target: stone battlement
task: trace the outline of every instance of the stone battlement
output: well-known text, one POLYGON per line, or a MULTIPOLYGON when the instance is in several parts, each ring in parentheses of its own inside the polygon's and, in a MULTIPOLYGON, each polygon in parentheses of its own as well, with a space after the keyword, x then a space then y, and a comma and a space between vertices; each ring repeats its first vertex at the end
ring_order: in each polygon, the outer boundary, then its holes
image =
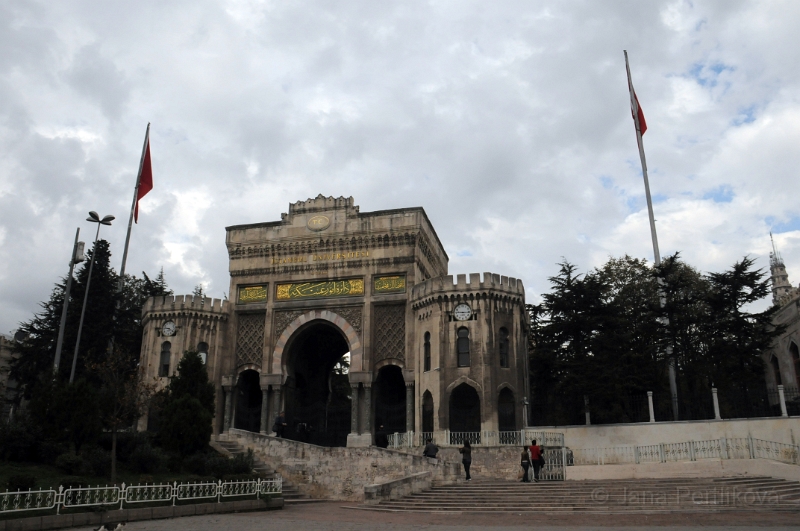
POLYGON ((483 272, 483 282, 479 273, 469 273, 469 283, 466 274, 458 274, 454 283, 454 275, 432 278, 413 286, 411 296, 414 301, 438 293, 462 292, 491 290, 524 297, 524 288, 522 280, 488 272, 483 272))
POLYGON ((157 312, 194 311, 202 311, 216 313, 227 313, 229 305, 227 300, 189 295, 170 296, 158 296, 148 298, 142 309, 142 315, 157 312))
MULTIPOLYGON (((335 198, 332 196, 326 197, 320 194, 315 198, 310 198, 305 201, 298 201, 295 203, 290 203, 289 208, 288 216, 299 214, 316 212, 334 209, 352 209, 354 213, 358 213, 359 207, 354 205, 354 198, 351 196, 346 198, 342 196, 335 198)), ((282 217, 287 216, 284 213, 282 217)))

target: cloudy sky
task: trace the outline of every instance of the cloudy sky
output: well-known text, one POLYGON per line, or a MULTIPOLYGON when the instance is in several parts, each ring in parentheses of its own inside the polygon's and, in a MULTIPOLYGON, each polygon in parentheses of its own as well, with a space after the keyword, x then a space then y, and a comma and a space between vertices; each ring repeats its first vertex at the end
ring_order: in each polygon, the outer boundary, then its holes
POLYGON ((720 271, 747 254, 768 267, 769 231, 773 231, 794 283, 800 282, 800 204, 795 196, 800 153, 800 2, 684 1, 342 1, 43 1, 0 0, 0 332, 13 331, 21 320, 28 320, 66 270, 76 227, 90 243, 94 229, 84 220, 89 209, 118 216, 114 226, 100 233, 110 241, 118 269, 145 127, 150 122, 155 189, 141 202, 140 224, 134 228, 127 271, 155 275, 162 266, 172 289, 185 294, 201 282, 210 296, 221 297, 228 288, 225 225, 277 220, 291 202, 318 195, 353 196, 362 211, 423 205, 450 255, 450 273, 493 271, 524 279, 529 302, 537 301, 564 256, 585 271, 623 253, 653 260, 643 187, 629 104, 622 49, 629 51, 634 83, 649 125, 645 140, 662 255, 678 252, 702 271, 720 271))

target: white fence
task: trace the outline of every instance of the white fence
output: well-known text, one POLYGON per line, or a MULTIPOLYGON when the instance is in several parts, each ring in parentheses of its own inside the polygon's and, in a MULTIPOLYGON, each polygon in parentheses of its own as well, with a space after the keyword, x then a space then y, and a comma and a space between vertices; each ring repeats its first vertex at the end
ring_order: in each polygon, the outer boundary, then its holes
POLYGON ((537 440, 538 445, 550 447, 562 447, 564 443, 564 433, 549 432, 527 429, 522 430, 501 432, 492 431, 472 432, 457 432, 446 430, 435 432, 423 432, 415 436, 414 432, 395 433, 388 435, 389 448, 407 448, 425 445, 428 439, 432 439, 435 444, 442 447, 453 446, 462 446, 466 440, 473 446, 515 446, 530 445, 532 440, 537 440))
POLYGON ((169 502, 175 505, 177 501, 202 501, 215 500, 219 503, 224 498, 278 494, 282 493, 282 477, 271 480, 259 479, 232 481, 173 483, 134 485, 84 487, 32 490, 0 493, 0 514, 28 511, 56 509, 56 515, 63 508, 71 508, 119 505, 120 510, 124 506, 142 503, 169 502))
POLYGON ((754 459, 758 458, 769 459, 790 464, 800 464, 800 446, 768 441, 748 437, 746 438, 724 438, 701 441, 693 441, 642 446, 624 446, 600 448, 566 449, 566 465, 597 465, 629 463, 634 464, 654 462, 658 463, 680 461, 695 461, 699 459, 754 459))

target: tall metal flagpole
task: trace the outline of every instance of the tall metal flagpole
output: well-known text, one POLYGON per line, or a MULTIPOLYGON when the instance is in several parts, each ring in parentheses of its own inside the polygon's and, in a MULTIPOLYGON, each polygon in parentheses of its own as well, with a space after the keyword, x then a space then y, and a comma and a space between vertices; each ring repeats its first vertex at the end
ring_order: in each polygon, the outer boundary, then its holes
POLYGON ((149 138, 150 123, 148 123, 138 172, 133 197, 124 249, 122 263, 120 271, 118 286, 117 291, 121 292, 123 287, 125 270, 131 233, 135 209, 138 197, 138 193, 141 179, 142 170, 149 138))
MULTIPOLYGON (((651 234, 654 253, 654 262, 656 267, 660 266, 661 261, 649 184, 641 127, 639 116, 639 105, 632 84, 627 51, 624 49, 627 77, 631 102, 632 115, 634 120, 644 182, 651 234)), ((666 351, 669 362, 669 380, 672 400, 673 420, 679 419, 675 361, 671 344, 666 346, 666 351)), ((666 301, 660 278, 659 280, 659 295, 661 307, 665 307, 666 301)), ((664 324, 669 324, 667 319, 664 324)))

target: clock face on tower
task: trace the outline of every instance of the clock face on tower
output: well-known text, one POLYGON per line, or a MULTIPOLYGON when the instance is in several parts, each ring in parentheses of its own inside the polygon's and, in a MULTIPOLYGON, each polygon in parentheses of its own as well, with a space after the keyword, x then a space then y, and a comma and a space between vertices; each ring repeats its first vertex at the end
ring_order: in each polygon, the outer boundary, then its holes
POLYGON ((456 320, 462 321, 466 321, 472 316, 472 312, 471 308, 467 304, 461 303, 454 308, 453 315, 456 320))
POLYGON ((165 322, 162 328, 162 335, 166 336, 170 336, 174 335, 176 330, 176 326, 174 322, 172 321, 168 321, 166 322, 165 322))

